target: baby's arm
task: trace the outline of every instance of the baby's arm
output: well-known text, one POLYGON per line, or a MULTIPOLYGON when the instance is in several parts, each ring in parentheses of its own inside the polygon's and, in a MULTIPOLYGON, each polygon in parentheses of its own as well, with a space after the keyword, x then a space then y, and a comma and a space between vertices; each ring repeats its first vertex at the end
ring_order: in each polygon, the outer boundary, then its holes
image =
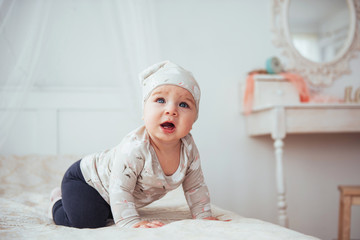
POLYGON ((197 153, 196 157, 190 165, 186 175, 183 183, 183 187, 186 199, 191 211, 193 218, 202 219, 212 218, 211 210, 209 192, 207 187, 204 181, 204 179, 200 164, 200 160, 197 153))
MULTIPOLYGON (((191 210, 193 218, 199 219, 214 220, 220 220, 216 217, 213 217, 211 213, 210 199, 208 190, 204 182, 204 178, 200 166, 194 171, 190 169, 188 173, 186 178, 183 183, 183 187, 186 199, 191 210), (190 184, 193 180, 194 185, 190 184), (196 180, 200 180, 197 183, 196 180), (190 189, 189 186, 193 186, 190 189)), ((232 221, 229 219, 227 220, 221 220, 222 221, 232 221)))
POLYGON ((133 194, 137 181, 138 176, 143 168, 143 160, 131 154, 125 153, 121 153, 120 151, 115 154, 114 158, 115 157, 111 172, 109 188, 110 204, 115 224, 121 227, 130 227, 142 221, 138 213, 136 208, 134 199, 133 194))
POLYGON ((131 161, 130 162, 128 158, 127 161, 118 161, 118 163, 114 164, 113 170, 111 175, 110 196, 110 203, 114 219, 115 225, 122 227, 145 228, 156 228, 165 225, 161 222, 157 221, 142 221, 136 209, 134 198, 132 194, 135 188, 138 176, 141 171, 143 164, 135 161, 131 161))

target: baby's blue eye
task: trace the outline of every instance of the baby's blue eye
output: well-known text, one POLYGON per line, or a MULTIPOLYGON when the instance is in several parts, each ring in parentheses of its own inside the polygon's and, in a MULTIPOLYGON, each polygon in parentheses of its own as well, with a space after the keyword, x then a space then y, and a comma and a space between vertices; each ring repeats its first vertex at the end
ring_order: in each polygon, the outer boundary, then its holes
POLYGON ((182 102, 178 105, 181 107, 188 108, 189 106, 187 103, 183 102, 182 102))
POLYGON ((156 102, 161 103, 165 103, 165 102, 164 98, 158 98, 157 100, 156 98, 156 102))

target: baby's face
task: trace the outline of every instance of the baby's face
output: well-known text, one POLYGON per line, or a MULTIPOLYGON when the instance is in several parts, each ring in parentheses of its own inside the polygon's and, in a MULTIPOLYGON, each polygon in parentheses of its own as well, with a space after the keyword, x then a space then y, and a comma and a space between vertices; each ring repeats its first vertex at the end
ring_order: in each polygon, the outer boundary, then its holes
POLYGON ((173 85, 162 85, 153 90, 153 91, 147 100, 144 106, 144 120, 146 128, 152 139, 155 140, 165 142, 178 141, 189 133, 196 118, 197 112, 194 98, 190 92, 183 88, 173 85))

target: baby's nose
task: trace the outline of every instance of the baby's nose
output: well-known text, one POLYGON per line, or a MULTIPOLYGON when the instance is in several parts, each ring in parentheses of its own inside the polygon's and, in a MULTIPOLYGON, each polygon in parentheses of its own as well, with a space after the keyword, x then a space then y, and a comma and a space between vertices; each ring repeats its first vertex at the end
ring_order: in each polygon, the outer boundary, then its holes
POLYGON ((177 109, 175 105, 173 104, 168 104, 167 108, 166 109, 166 115, 177 116, 177 109))

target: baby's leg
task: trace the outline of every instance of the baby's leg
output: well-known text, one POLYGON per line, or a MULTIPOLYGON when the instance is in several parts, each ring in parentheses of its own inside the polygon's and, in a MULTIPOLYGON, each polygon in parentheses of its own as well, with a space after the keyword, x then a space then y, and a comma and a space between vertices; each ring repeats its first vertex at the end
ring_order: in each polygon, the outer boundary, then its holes
POLYGON ((76 161, 67 171, 64 176, 61 187, 62 199, 55 203, 53 209, 53 217, 54 221, 57 225, 61 225, 79 228, 97 228, 106 226, 107 220, 111 213, 110 207, 107 203, 96 190, 86 183, 81 172, 80 165, 80 161, 76 161))
POLYGON ((48 217, 52 219, 53 219, 53 216, 52 211, 55 203, 61 199, 61 189, 58 187, 53 189, 50 195, 50 205, 48 211, 48 217))

